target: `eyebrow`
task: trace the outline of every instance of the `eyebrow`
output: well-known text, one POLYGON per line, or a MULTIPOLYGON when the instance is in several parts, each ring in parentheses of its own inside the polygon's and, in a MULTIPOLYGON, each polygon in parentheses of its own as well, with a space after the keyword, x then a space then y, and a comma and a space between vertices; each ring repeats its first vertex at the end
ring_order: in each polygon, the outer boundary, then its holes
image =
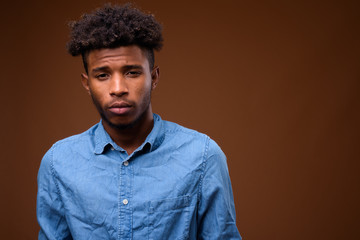
POLYGON ((109 68, 106 66, 101 66, 103 67, 99 67, 92 69, 92 72, 97 72, 106 70, 109 68))
MULTIPOLYGON (((127 70, 132 69, 143 69, 143 66, 142 65, 138 65, 134 64, 136 65, 126 65, 121 68, 127 70)), ((107 66, 103 66, 95 68, 91 71, 93 72, 96 72, 108 70, 110 68, 107 66)))
POLYGON ((126 69, 142 69, 144 68, 140 65, 127 65, 122 68, 126 69))

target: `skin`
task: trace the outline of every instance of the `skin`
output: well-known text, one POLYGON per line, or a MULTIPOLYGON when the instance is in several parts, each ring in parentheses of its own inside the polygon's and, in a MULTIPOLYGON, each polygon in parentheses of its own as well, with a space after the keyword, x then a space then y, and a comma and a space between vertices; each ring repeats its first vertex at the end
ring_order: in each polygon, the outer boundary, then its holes
POLYGON ((135 45, 123 46, 117 48, 93 50, 89 52, 87 60, 88 64, 88 74, 82 72, 82 84, 92 98, 95 105, 103 121, 103 126, 113 140, 130 155, 134 151, 143 143, 147 136, 151 132, 153 125, 153 114, 151 106, 151 93, 157 85, 159 80, 159 67, 156 66, 152 69, 150 69, 148 60, 144 51, 139 47, 135 45))

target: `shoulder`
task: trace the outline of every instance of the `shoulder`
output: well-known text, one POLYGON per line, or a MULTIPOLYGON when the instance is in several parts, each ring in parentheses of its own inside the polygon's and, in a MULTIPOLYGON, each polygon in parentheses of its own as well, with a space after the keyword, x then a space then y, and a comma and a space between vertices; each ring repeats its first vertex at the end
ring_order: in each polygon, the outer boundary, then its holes
POLYGON ((79 134, 73 135, 55 142, 52 146, 49 151, 53 151, 55 153, 59 151, 64 151, 73 149, 77 149, 81 148, 84 144, 88 144, 94 141, 95 130, 96 130, 99 124, 96 124, 87 130, 79 134))
POLYGON ((46 152, 42 160, 41 165, 49 167, 53 167, 57 159, 70 159, 79 153, 86 154, 87 151, 90 152, 94 145, 94 133, 97 128, 98 124, 97 124, 82 133, 71 136, 60 140, 54 143, 50 149, 46 152))
POLYGON ((218 155, 222 157, 226 157, 218 144, 211 138, 207 135, 203 133, 197 131, 180 125, 179 124, 164 120, 163 122, 166 136, 167 140, 171 140, 181 142, 193 143, 195 147, 200 146, 196 144, 203 146, 204 150, 205 157, 208 157, 212 155, 218 155))
POLYGON ((163 120, 163 127, 165 135, 167 139, 168 140, 175 139, 173 140, 184 141, 201 141, 205 143, 206 142, 210 139, 206 134, 198 132, 198 131, 185 127, 173 122, 163 120))
POLYGON ((210 138, 205 134, 192 129, 185 127, 173 122, 164 120, 162 120, 165 133, 165 134, 172 135, 170 134, 177 135, 182 135, 195 138, 210 138))

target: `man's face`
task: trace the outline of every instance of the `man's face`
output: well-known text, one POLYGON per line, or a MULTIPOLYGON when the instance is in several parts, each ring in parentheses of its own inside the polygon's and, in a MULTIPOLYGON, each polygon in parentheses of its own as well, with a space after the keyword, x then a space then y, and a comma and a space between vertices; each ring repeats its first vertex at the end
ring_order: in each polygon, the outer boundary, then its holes
POLYGON ((158 81, 159 71, 157 67, 151 70, 149 68, 149 63, 145 53, 142 49, 137 46, 134 45, 130 46, 126 46, 110 49, 104 49, 94 50, 89 53, 87 58, 88 66, 88 74, 82 74, 82 84, 92 97, 93 101, 103 120, 105 125, 114 128, 123 129, 131 127, 140 120, 144 118, 152 118, 152 113, 150 104, 151 96, 151 92, 155 87, 158 81))

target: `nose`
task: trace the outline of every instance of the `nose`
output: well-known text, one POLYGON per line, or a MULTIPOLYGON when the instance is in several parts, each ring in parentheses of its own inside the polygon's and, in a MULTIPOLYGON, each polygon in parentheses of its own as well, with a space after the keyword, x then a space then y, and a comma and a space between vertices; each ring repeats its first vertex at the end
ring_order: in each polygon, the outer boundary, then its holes
POLYGON ((113 75, 110 81, 110 92, 109 90, 110 95, 119 97, 128 93, 128 87, 125 78, 118 74, 114 74, 116 75, 113 75))

